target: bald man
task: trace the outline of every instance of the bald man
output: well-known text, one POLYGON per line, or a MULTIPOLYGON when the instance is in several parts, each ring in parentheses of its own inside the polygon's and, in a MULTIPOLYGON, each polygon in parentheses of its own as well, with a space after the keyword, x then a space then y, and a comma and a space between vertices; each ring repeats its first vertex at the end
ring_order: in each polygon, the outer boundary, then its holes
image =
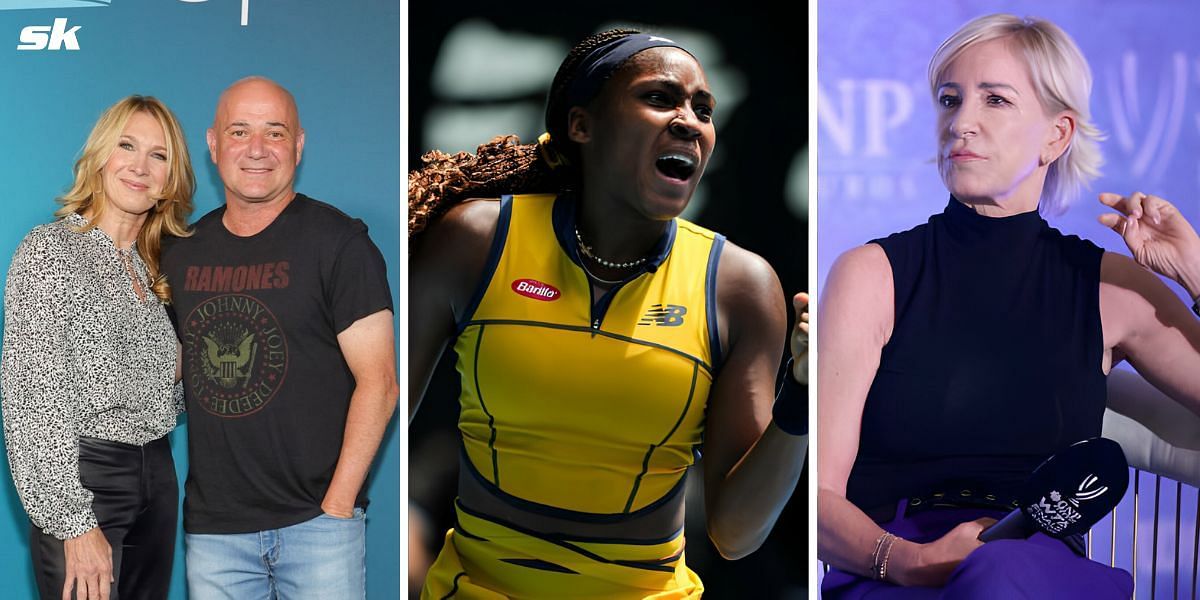
POLYGON ((184 520, 189 595, 194 600, 217 598, 365 598, 365 478, 397 401, 392 308, 384 261, 362 222, 294 190, 295 172, 303 154, 305 137, 293 95, 271 80, 253 76, 231 85, 221 96, 206 142, 224 184, 225 204, 194 223, 194 235, 164 244, 162 263, 173 293, 188 410, 189 472, 185 489, 184 520))

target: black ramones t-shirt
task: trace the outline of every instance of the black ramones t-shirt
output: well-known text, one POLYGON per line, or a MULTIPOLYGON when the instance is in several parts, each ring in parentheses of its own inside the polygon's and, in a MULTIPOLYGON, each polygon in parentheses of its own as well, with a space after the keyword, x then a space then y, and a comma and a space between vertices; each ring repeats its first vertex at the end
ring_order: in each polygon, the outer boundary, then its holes
MULTIPOLYGON (((285 527, 317 516, 338 459, 354 380, 340 350, 336 336, 360 318, 392 307, 384 260, 368 236, 366 226, 329 205, 298 194, 272 224, 254 236, 237 237, 223 226, 224 207, 214 210, 195 223, 192 237, 164 241, 162 265, 172 289, 174 310, 183 351, 183 371, 188 413, 189 471, 185 487, 184 526, 188 533, 242 533, 285 527)), ((366 506, 365 489, 355 504, 366 506)))

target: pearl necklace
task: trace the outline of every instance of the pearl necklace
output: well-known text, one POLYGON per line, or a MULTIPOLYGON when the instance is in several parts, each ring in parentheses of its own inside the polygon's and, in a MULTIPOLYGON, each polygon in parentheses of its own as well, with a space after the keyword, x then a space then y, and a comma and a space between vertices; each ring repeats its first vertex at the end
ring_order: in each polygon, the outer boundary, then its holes
POLYGON ((645 256, 628 262, 621 262, 609 261, 595 254, 591 247, 586 244, 582 238, 577 225, 574 230, 578 245, 579 250, 581 255, 594 261, 600 265, 612 269, 627 269, 642 265, 649 259, 645 256))
POLYGON ((601 278, 592 273, 588 268, 585 261, 580 261, 580 265, 585 274, 591 281, 604 285, 612 286, 623 282, 625 279, 610 280, 601 278))

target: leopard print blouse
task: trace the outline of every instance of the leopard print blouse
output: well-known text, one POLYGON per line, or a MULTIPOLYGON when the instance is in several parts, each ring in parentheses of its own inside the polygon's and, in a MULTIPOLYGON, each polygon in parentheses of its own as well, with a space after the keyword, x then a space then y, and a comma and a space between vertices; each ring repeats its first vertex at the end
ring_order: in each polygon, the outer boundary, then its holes
POLYGON ((177 340, 163 305, 149 290, 147 268, 133 248, 122 252, 100 228, 77 231, 88 224, 85 218, 74 213, 61 220, 34 228, 23 240, 12 259, 5 286, 3 348, 0 357, 0 385, 4 435, 13 480, 21 500, 33 524, 61 540, 77 536, 98 525, 91 507, 93 494, 81 485, 79 473, 79 437, 91 437, 141 446, 170 432, 183 408, 182 386, 175 382, 177 340), (147 295, 143 302, 135 292, 121 253, 127 254, 147 295))

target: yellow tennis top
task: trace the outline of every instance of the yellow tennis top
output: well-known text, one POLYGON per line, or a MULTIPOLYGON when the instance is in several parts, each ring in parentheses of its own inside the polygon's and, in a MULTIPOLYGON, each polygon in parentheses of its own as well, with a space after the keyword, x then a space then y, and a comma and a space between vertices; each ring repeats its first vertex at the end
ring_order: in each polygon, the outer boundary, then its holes
POLYGON ((570 196, 528 195, 502 197, 498 227, 482 282, 461 323, 455 347, 462 384, 459 424, 468 465, 492 492, 530 507, 555 512, 623 515, 651 507, 678 492, 702 438, 707 399, 720 353, 714 306, 716 269, 725 238, 679 218, 672 221, 650 260, 633 276, 597 298, 581 266, 575 236, 575 202, 570 196))

